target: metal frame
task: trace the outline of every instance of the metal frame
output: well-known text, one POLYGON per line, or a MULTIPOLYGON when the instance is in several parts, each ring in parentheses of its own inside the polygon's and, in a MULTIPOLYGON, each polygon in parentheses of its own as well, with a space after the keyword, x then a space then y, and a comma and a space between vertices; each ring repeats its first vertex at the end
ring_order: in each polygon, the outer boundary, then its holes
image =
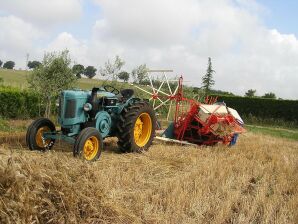
POLYGON ((75 138, 70 136, 65 135, 61 132, 59 131, 55 131, 57 132, 47 132, 43 133, 43 137, 44 139, 48 139, 63 140, 69 143, 74 144, 75 142, 75 138))
MULTIPOLYGON (((163 106, 166 106, 169 101, 168 115, 167 113, 167 120, 169 120, 169 116, 172 108, 173 100, 175 103, 175 115, 172 127, 170 124, 171 130, 174 134, 174 139, 181 141, 186 141, 200 145, 202 144, 207 145, 212 145, 218 142, 222 142, 224 144, 229 144, 232 140, 235 134, 241 133, 245 131, 243 127, 237 121, 227 110, 228 114, 218 114, 217 112, 220 107, 225 106, 225 104, 219 104, 213 111, 209 111, 210 113, 208 118, 205 122, 198 116, 198 112, 201 107, 204 108, 205 105, 193 99, 184 98, 183 93, 183 78, 181 75, 178 80, 169 80, 165 72, 172 72, 172 70, 150 70, 148 76, 147 76, 151 85, 146 85, 151 87, 152 93, 142 87, 136 86, 135 87, 144 92, 150 95, 149 101, 153 101, 153 108, 156 110, 163 106), (149 74, 153 72, 162 72, 162 78, 159 88, 154 87, 152 78, 153 77, 149 74), (170 81, 178 82, 177 85, 173 91, 170 85, 170 81), (161 90, 165 83, 168 87, 169 93, 165 92, 161 90), (200 138, 200 141, 192 136, 192 131, 195 131, 200 138), (223 131, 214 130, 215 125, 221 125, 223 131), (191 124, 194 120, 199 124, 195 126, 191 124), (184 107, 186 104, 188 108, 184 107), (158 101, 160 103, 156 105, 158 101)), ((204 101, 205 104, 213 104, 217 101, 217 97, 213 97, 207 96, 204 101)), ((170 136, 168 132, 166 135, 170 136)))
POLYGON ((166 73, 173 72, 173 70, 149 70, 148 73, 149 73, 147 76, 149 80, 150 84, 151 85, 146 85, 151 88, 152 92, 150 92, 147 90, 139 86, 132 84, 133 86, 142 91, 150 95, 149 101, 153 101, 152 106, 153 104, 153 109, 156 110, 160 108, 160 107, 169 106, 168 109, 167 119, 169 122, 169 117, 171 112, 173 100, 175 100, 178 94, 179 85, 179 81, 182 77, 182 75, 179 79, 175 80, 169 80, 167 75, 166 74, 166 73), (152 78, 151 73, 156 73, 161 72, 162 80, 162 81, 159 87, 154 87, 152 78), (168 88, 169 93, 161 90, 161 89, 165 83, 168 88), (170 83, 171 82, 176 82, 177 86, 173 89, 171 88, 170 83), (167 103, 171 103, 168 106, 167 103))

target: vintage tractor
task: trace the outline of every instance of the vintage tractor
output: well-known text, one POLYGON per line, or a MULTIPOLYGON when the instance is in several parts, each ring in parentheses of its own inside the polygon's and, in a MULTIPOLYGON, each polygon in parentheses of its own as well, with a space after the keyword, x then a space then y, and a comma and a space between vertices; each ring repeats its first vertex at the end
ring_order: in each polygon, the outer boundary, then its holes
POLYGON ((86 160, 91 161, 98 159, 103 148, 103 139, 107 137, 118 137, 118 146, 122 152, 139 152, 148 149, 152 143, 155 132, 156 119, 154 110, 147 101, 134 97, 134 93, 133 89, 125 89, 120 91, 112 86, 104 86, 100 88, 93 88, 92 91, 74 90, 66 90, 61 93, 59 99, 58 122, 61 126, 61 130, 57 131, 55 125, 49 119, 41 118, 34 121, 27 129, 26 140, 28 147, 32 150, 42 150, 51 149, 57 139, 61 139, 73 144, 73 152, 74 156, 79 156, 86 160))

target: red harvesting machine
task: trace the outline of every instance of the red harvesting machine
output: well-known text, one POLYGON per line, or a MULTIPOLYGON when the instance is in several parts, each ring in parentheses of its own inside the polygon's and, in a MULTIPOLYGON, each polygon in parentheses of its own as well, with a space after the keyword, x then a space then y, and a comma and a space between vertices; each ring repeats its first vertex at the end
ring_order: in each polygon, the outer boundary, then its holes
POLYGON ((236 110, 233 109, 226 106, 225 102, 217 102, 217 97, 206 97, 203 103, 193 99, 185 98, 183 95, 183 77, 181 76, 178 80, 177 87, 173 90, 164 72, 163 75, 163 79, 160 83, 160 87, 156 88, 153 86, 153 82, 150 76, 149 77, 150 85, 147 85, 153 89, 151 93, 147 90, 138 86, 135 87, 151 95, 150 101, 153 101, 153 106, 156 112, 159 108, 169 106, 167 120, 173 108, 174 110, 174 119, 169 125, 163 133, 161 139, 166 138, 177 142, 186 143, 184 142, 200 145, 214 145, 217 143, 222 143, 226 145, 234 145, 236 142, 239 134, 245 132, 243 121, 236 110), (167 93, 163 88, 166 88, 170 91, 167 93))

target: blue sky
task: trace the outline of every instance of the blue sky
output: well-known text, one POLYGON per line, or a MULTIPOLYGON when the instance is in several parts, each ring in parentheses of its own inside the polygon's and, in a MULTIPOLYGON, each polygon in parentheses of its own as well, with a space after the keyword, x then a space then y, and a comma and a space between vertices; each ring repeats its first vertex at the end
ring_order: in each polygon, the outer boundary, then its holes
POLYGON ((75 36, 79 38, 88 39, 91 35, 91 31, 95 21, 101 17, 101 13, 100 6, 93 1, 91 0, 87 0, 83 1, 83 14, 77 22, 76 24, 70 24, 66 27, 60 27, 60 32, 63 31, 69 31, 69 32, 74 34, 75 36))
POLYGON ((263 5, 268 9, 268 13, 266 13, 263 16, 264 21, 266 25, 270 28, 274 28, 279 30, 280 32, 285 33, 292 34, 292 33, 298 36, 298 1, 296 0, 258 0, 259 3, 263 5))

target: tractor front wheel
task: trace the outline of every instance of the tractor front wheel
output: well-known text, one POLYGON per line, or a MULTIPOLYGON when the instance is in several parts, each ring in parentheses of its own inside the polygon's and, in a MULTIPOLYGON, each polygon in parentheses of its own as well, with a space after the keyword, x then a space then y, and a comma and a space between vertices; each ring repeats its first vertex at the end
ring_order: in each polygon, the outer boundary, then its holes
POLYGON ((87 127, 81 131, 77 137, 77 138, 74 145, 73 152, 74 156, 78 156, 87 161, 94 161, 99 159, 103 146, 103 139, 97 128, 87 127))
POLYGON ((40 150, 51 149, 55 143, 55 139, 49 138, 44 138, 44 133, 48 132, 55 133, 56 131, 55 126, 52 121, 46 118, 39 118, 31 123, 27 130, 26 137, 26 143, 30 150, 40 150))
POLYGON ((134 104, 129 107, 123 109, 122 113, 119 120, 118 129, 118 146, 122 152, 140 152, 148 149, 152 143, 155 133, 156 124, 156 120, 155 113, 152 107, 145 101, 141 101, 134 104))

